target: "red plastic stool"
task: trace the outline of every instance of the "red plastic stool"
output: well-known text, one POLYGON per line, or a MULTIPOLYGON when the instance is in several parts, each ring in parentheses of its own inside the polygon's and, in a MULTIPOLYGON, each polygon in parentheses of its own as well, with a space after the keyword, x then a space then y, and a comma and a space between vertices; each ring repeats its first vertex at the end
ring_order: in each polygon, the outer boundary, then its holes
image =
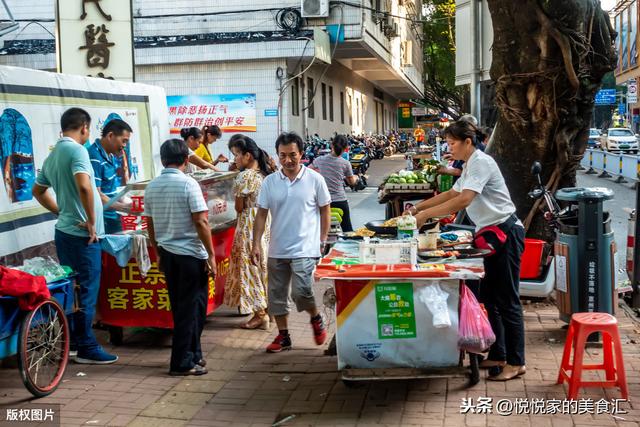
POLYGON ((580 387, 619 387, 623 398, 628 400, 628 393, 621 345, 616 318, 608 313, 576 313, 572 315, 567 335, 560 370, 556 384, 561 384, 565 381, 569 384, 568 399, 576 399, 580 387), (584 365, 583 360, 585 343, 589 335, 595 332, 602 332, 604 364, 590 365, 584 365), (606 374, 606 381, 581 381, 581 375, 583 370, 604 370, 606 374), (569 364, 572 346, 574 350, 573 364, 569 364), (570 376, 567 371, 572 371, 570 376))

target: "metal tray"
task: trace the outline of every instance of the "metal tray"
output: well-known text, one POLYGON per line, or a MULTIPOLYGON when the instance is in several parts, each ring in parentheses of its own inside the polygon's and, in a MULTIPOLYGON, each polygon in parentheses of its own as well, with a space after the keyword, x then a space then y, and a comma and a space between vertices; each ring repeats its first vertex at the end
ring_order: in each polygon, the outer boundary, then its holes
MULTIPOLYGON (((385 220, 376 220, 367 222, 365 225, 366 228, 376 233, 376 235, 397 235, 397 227, 387 227, 383 226, 385 220)), ((437 225, 437 221, 432 221, 426 223, 421 227, 420 232, 424 232, 425 230, 429 230, 433 228, 437 225)))
MULTIPOLYGON (((486 256, 491 252, 487 249, 467 248, 469 249, 456 249, 455 252, 460 253, 454 257, 458 259, 473 258, 482 258, 486 256)), ((431 255, 429 254, 435 251, 418 251, 418 257, 422 259, 445 258, 453 257, 449 254, 441 255, 431 255)), ((450 249, 449 250, 445 250, 445 252, 453 252, 455 251, 450 249)))

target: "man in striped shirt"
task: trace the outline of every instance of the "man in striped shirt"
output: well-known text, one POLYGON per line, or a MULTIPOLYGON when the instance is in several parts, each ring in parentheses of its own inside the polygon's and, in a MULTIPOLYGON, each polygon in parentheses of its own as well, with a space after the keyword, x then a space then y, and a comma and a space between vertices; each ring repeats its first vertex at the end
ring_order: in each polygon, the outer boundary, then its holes
MULTIPOLYGON (((102 131, 102 138, 91 145, 88 149, 91 162, 94 172, 96 186, 100 195, 103 205, 116 195, 119 181, 115 156, 123 154, 125 148, 128 143, 132 129, 127 123, 119 119, 112 119, 104 127, 102 131)), ((104 210, 104 216, 105 234, 113 234, 123 230, 117 210, 128 210, 128 207, 122 203, 118 202, 113 204, 110 210, 104 210)))
POLYGON ((149 239, 157 255, 158 263, 166 278, 174 325, 170 370, 170 375, 202 375, 208 373, 205 368, 206 362, 202 357, 200 339, 205 322, 208 292, 208 276, 215 278, 216 268, 215 257, 208 220, 208 209, 201 188, 194 179, 184 174, 188 161, 189 152, 186 142, 180 139, 171 139, 164 142, 160 149, 161 160, 164 168, 161 175, 151 181, 145 189, 145 215, 147 219, 149 239))

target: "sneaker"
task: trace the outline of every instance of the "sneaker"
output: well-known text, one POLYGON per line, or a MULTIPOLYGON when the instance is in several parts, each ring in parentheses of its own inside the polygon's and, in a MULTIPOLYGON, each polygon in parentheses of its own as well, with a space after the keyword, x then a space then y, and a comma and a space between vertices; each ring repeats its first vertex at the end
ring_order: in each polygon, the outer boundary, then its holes
POLYGON ((195 376, 204 375, 208 373, 208 371, 205 367, 196 364, 194 367, 189 370, 185 371, 171 371, 168 373, 172 376, 187 376, 191 375, 195 376))
POLYGON ((74 344, 70 344, 69 349, 69 359, 73 359, 77 357, 77 346, 74 344))
POLYGON ((285 336, 279 333, 274 340, 265 350, 269 353, 278 353, 284 350, 291 350, 291 339, 289 335, 285 336))
POLYGON ((318 319, 314 320, 312 318, 311 323, 313 330, 314 338, 317 345, 322 345, 326 341, 327 335, 326 329, 324 325, 323 318, 319 314, 318 319))
POLYGON ((99 347, 93 350, 85 351, 79 350, 74 360, 76 363, 83 364, 110 364, 114 363, 118 360, 118 356, 107 353, 101 348, 99 347))

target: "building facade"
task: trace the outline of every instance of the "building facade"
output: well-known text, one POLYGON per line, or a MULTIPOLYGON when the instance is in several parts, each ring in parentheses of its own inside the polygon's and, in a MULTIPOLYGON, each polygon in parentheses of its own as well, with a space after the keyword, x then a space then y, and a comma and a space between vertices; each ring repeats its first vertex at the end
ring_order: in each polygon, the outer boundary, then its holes
MULTIPOLYGON (((249 4, 236 0, 222 2, 206 0, 133 0, 133 16, 135 81, 164 87, 168 96, 194 96, 240 94, 255 94, 256 132, 248 134, 273 155, 273 142, 280 131, 294 131, 305 136, 316 134, 326 139, 336 133, 380 133, 396 128, 398 101, 420 99, 423 94, 423 70, 420 15, 421 0, 356 0, 347 2, 323 0, 256 0, 249 4), (331 34, 331 46, 323 44, 316 30, 331 34), (315 6, 327 11, 326 16, 310 17, 315 6), (327 63, 318 58, 315 51, 324 47, 327 63)), ((0 64, 56 71, 54 0, 5 0, 15 20, 21 20, 19 29, 2 37, 0 64)))
POLYGON ((637 95, 637 84, 640 73, 638 57, 638 42, 639 14, 640 0, 623 0, 618 2, 611 12, 613 26, 618 35, 616 42, 616 49, 618 53, 618 60, 615 71, 616 84, 627 87, 626 96, 620 93, 617 97, 618 109, 618 120, 633 128, 636 132, 640 131, 640 106, 637 95), (635 87, 635 94, 633 89, 635 87))

